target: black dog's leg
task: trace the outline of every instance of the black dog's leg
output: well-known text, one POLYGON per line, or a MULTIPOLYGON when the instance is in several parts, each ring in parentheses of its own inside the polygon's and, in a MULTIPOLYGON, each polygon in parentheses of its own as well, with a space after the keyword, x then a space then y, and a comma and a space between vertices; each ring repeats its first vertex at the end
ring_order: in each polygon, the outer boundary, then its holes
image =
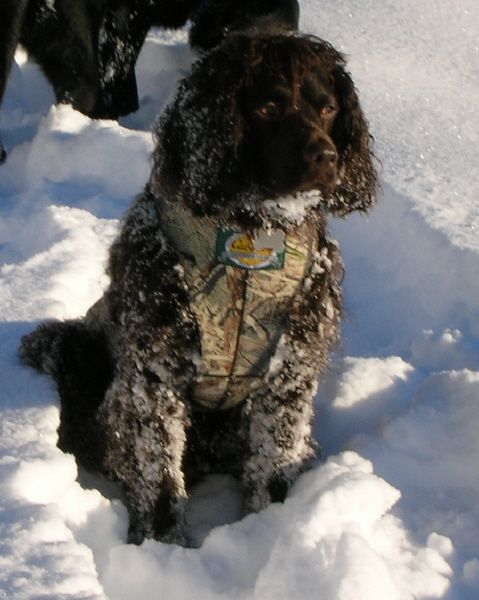
POLYGON ((98 61, 98 78, 101 91, 92 115, 97 118, 115 118, 135 111, 139 108, 136 78, 134 70, 135 64, 147 33, 151 25, 146 8, 137 6, 138 3, 127 0, 122 0, 115 2, 108 2, 105 7, 98 33, 97 49, 98 61))
POLYGON ((102 18, 104 0, 99 2, 88 0, 57 0, 53 3, 45 0, 29 0, 20 37, 20 43, 24 45, 30 55, 40 67, 53 87, 57 102, 64 103, 71 103, 74 108, 90 116, 94 116, 93 112, 100 90, 98 67, 97 47, 98 28, 102 18))
POLYGON ((27 5, 27 0, 3 0, 0 4, 0 102, 2 100, 13 58, 19 39, 26 7, 27 5))
POLYGON ((106 465, 109 475, 120 481, 127 497, 130 516, 129 541, 140 544, 144 537, 153 537, 169 543, 184 543, 184 511, 186 492, 182 464, 186 441, 186 429, 189 423, 186 408, 179 394, 160 382, 157 376, 150 372, 139 370, 138 365, 128 359, 122 359, 113 382, 99 411, 98 417, 105 429, 107 442, 106 465))
MULTIPOLYGON (((27 0, 3 0, 0 4, 0 105, 2 101, 14 55, 19 39, 25 11, 27 4, 27 0)), ((7 154, 0 137, 0 165, 6 160, 7 154)))
POLYGON ((135 72, 135 65, 149 29, 154 26, 178 28, 185 24, 191 11, 198 4, 199 0, 154 1, 136 0, 117 0, 113 2, 107 2, 98 36, 98 51, 99 77, 101 88, 101 95, 95 108, 95 116, 101 118, 105 117, 114 118, 136 111, 139 105, 135 72))

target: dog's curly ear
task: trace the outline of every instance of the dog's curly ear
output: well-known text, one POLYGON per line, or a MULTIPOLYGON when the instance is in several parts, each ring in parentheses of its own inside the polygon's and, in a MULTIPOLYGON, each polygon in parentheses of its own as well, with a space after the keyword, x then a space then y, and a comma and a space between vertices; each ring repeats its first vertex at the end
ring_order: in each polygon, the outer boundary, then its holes
POLYGON ((175 99, 160 118, 154 129, 155 147, 153 158, 152 185, 155 193, 166 193, 171 197, 181 197, 199 214, 224 204, 238 178, 234 170, 238 167, 237 152, 244 134, 244 122, 240 105, 240 90, 246 77, 245 58, 250 42, 245 38, 235 37, 213 50, 194 65, 191 74, 180 83, 175 99))
POLYGON ((353 81, 342 65, 338 65, 332 72, 334 80, 336 94, 340 105, 340 110, 333 129, 332 136, 339 153, 339 165, 341 177, 341 181, 331 199, 329 209, 341 217, 355 210, 366 211, 375 203, 377 188, 377 176, 373 161, 374 157, 372 151, 372 137, 369 132, 367 121, 363 115, 353 81))

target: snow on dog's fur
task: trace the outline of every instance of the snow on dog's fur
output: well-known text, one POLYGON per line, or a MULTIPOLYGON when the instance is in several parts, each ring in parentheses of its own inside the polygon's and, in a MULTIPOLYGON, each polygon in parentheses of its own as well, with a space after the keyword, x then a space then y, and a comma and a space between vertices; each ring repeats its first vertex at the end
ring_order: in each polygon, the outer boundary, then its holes
POLYGON ((337 341, 340 321, 342 264, 338 247, 326 234, 326 212, 344 215, 354 210, 367 210, 374 202, 376 183, 367 125, 342 56, 329 44, 313 37, 269 33, 233 36, 198 63, 157 125, 154 163, 150 181, 127 214, 119 236, 111 250, 108 270, 111 282, 103 297, 81 320, 45 324, 23 340, 22 355, 28 363, 56 378, 61 399, 60 448, 73 453, 81 464, 120 482, 126 494, 130 517, 130 541, 140 542, 145 536, 184 544, 184 508, 190 486, 209 471, 231 473, 241 481, 245 511, 258 511, 273 501, 283 500, 290 485, 316 455, 310 427, 318 376, 326 368, 331 345, 337 341), (224 231, 247 249, 247 261, 232 254, 232 245, 217 248, 224 231), (257 255, 268 257, 266 268, 256 268, 257 255), (262 247, 254 246, 262 235, 262 247))

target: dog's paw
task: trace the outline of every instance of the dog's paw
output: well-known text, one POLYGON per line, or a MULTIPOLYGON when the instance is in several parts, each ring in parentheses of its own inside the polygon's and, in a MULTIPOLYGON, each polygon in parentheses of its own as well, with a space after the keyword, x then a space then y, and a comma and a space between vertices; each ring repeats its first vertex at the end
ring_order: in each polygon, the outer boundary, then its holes
POLYGON ((268 507, 271 503, 271 497, 266 483, 265 485, 250 487, 244 491, 243 498, 243 503, 244 513, 246 514, 258 512, 268 507))
POLYGON ((147 530, 136 522, 130 521, 128 530, 127 543, 137 545, 141 545, 145 539, 152 538, 160 542, 168 544, 173 544, 185 547, 190 547, 194 546, 194 541, 187 536, 183 525, 178 524, 166 530, 162 530, 161 533, 147 530))
POLYGON ((243 501, 245 513, 258 512, 268 507, 271 503, 284 502, 291 484, 291 482, 284 473, 280 472, 260 484, 257 480, 253 485, 249 485, 244 488, 243 501))
POLYGON ((148 512, 140 514, 130 510, 128 536, 127 541, 132 544, 139 545, 147 538, 151 538, 164 543, 170 544, 174 544, 187 547, 192 545, 186 533, 185 520, 185 500, 182 498, 173 498, 165 496, 162 498, 168 498, 168 502, 162 501, 151 514, 148 512))
POLYGON ((270 496, 271 502, 284 502, 289 488, 289 483, 285 477, 281 475, 277 475, 269 480, 268 485, 268 491, 270 496))

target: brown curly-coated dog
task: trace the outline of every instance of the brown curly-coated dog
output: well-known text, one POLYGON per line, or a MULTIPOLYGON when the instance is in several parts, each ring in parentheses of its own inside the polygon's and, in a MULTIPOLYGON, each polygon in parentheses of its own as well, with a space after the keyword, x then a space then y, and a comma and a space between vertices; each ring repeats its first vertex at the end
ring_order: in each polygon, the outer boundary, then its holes
POLYGON ((365 211, 374 203, 376 183, 367 125, 342 55, 326 42, 310 36, 270 34, 233 36, 195 65, 191 74, 181 83, 175 100, 158 121, 151 179, 126 216, 110 254, 108 272, 112 281, 101 300, 81 320, 47 324, 23 339, 22 352, 25 361, 56 378, 61 399, 60 448, 74 453, 81 464, 120 482, 126 494, 130 516, 130 541, 140 542, 145 536, 185 544, 184 508, 190 486, 209 471, 231 473, 241 481, 245 512, 258 510, 284 498, 290 485, 316 456, 310 428, 319 373, 325 370, 331 345, 337 341, 342 302, 340 284, 343 271, 338 246, 326 236, 326 213, 343 216, 354 210, 365 211))

